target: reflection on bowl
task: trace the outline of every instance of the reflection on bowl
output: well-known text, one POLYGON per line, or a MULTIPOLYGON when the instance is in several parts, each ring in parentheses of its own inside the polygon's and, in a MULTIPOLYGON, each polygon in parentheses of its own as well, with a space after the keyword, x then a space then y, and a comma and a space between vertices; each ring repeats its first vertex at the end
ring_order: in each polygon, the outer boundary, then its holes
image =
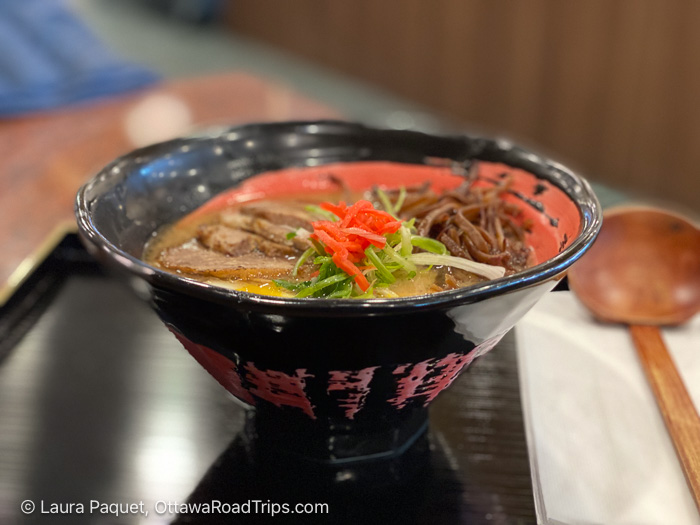
MULTIPOLYGON (((254 430, 258 445, 320 464, 344 469, 382 458, 394 460, 420 438, 427 427, 427 405, 479 356, 491 349, 540 297, 553 288, 568 267, 591 245, 601 225, 599 203, 586 182, 565 168, 506 142, 470 137, 441 137, 406 131, 372 129, 357 124, 325 121, 258 124, 233 128, 217 135, 180 139, 137 150, 111 163, 79 190, 76 206, 79 229, 88 247, 104 264, 137 278, 147 286, 151 303, 163 321, 200 364, 237 398, 255 409, 254 430), (264 297, 214 286, 148 266, 140 258, 154 231, 181 218, 224 190, 261 186, 256 175, 291 167, 329 168, 342 165, 353 181, 352 167, 357 166, 356 184, 401 183, 400 166, 435 172, 427 178, 442 178, 455 166, 461 169, 478 160, 482 184, 495 184, 504 172, 515 179, 508 198, 519 202, 533 226, 528 240, 535 252, 538 264, 522 272, 466 288, 415 297, 374 300, 264 297), (384 170, 367 170, 370 165, 394 166, 384 170)), ((282 191, 268 184, 268 192, 282 191)))

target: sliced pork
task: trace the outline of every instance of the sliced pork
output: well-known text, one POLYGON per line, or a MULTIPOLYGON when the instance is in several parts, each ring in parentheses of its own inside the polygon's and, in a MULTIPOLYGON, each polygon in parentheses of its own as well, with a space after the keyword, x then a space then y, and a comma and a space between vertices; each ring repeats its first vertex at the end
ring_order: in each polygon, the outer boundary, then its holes
POLYGON ((286 243, 274 242, 254 233, 233 228, 223 225, 208 225, 200 227, 197 234, 197 238, 205 247, 229 256, 239 256, 258 251, 270 257, 281 257, 298 255, 298 250, 286 243))
POLYGON ((195 241, 179 246, 167 249, 161 255, 157 261, 165 268, 188 274, 217 277, 225 279, 231 278, 242 279, 260 278, 271 279, 287 275, 292 271, 295 263, 294 259, 278 258, 272 258, 260 253, 252 253, 236 256, 230 256, 208 249, 195 241))
POLYGON ((305 205, 300 203, 283 203, 267 201, 249 203, 241 207, 240 213, 263 219, 273 224, 287 227, 291 230, 302 228, 311 231, 311 223, 314 219, 305 208, 305 205))
POLYGON ((265 219, 236 212, 221 213, 221 222, 228 227, 256 234, 272 242, 292 247, 300 252, 302 252, 310 246, 309 240, 303 236, 296 235, 297 228, 275 224, 265 219), (291 238, 287 238, 290 234, 294 234, 291 238))
POLYGON ((301 204, 288 203, 258 202, 245 205, 235 211, 221 213, 218 223, 201 225, 198 229, 195 238, 179 246, 169 248, 162 253, 158 261, 164 268, 188 274, 237 279, 276 278, 290 274, 299 255, 311 245, 303 230, 310 231, 313 218, 301 204))

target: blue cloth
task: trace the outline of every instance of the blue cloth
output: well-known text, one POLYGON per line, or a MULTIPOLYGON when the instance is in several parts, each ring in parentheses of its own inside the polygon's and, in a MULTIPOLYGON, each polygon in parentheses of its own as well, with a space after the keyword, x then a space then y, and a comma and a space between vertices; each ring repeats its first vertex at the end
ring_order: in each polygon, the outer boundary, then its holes
POLYGON ((89 99, 115 94, 145 86, 157 80, 158 76, 146 68, 121 60, 108 50, 61 0, 0 0, 0 117, 53 108, 89 99))

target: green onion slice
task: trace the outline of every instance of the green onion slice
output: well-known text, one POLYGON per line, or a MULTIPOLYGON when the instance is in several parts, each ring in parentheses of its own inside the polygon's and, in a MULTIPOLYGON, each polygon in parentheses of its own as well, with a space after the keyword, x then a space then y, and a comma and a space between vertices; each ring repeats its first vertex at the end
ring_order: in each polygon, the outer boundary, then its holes
POLYGON ((399 230, 401 238, 401 247, 400 251, 402 256, 406 257, 411 254, 413 250, 412 245, 411 237, 411 233, 408 227, 404 223, 399 230))
POLYGON ((391 202, 388 196, 382 189, 377 187, 376 191, 379 199, 385 211, 395 217, 396 217, 396 213, 394 207, 391 202))
POLYGON ((326 255, 326 252, 324 247, 320 242, 315 239, 310 239, 312 244, 316 251, 320 256, 322 256, 326 255))
POLYGON ((458 257, 423 252, 411 255, 408 259, 414 263, 420 265, 438 265, 454 267, 479 275, 488 279, 494 279, 502 277, 505 273, 505 268, 481 263, 458 257))
POLYGON ((365 250, 365 254, 373 265, 377 268, 377 271, 384 281, 390 283, 394 283, 396 279, 383 263, 371 245, 365 250))
POLYGON ((403 268, 410 273, 417 271, 415 264, 407 257, 403 257, 395 250, 387 244, 383 249, 387 257, 395 262, 403 268))
POLYGON ((320 280, 313 284, 299 291, 296 297, 306 297, 310 296, 319 291, 327 287, 344 281, 349 279, 349 276, 346 274, 336 274, 331 276, 324 279, 320 280))
POLYGON ((315 253, 315 249, 313 247, 307 249, 299 258, 296 263, 293 270, 292 275, 296 277, 298 273, 298 271, 301 266, 311 255, 315 253))
POLYGON ((353 281, 350 279, 342 283, 338 284, 336 290, 329 294, 327 297, 332 298, 348 298, 351 296, 353 287, 353 281))
POLYGON ((426 237, 420 236, 413 236, 410 241, 412 245, 424 250, 428 252, 434 253, 440 255, 444 255, 448 253, 448 251, 444 244, 434 239, 426 237))
POLYGON ((406 197, 407 193, 405 186, 401 186, 398 198, 395 204, 394 205, 394 210, 397 217, 402 207, 406 197))
POLYGON ((280 279, 276 279, 272 281, 279 286, 288 290, 295 292, 308 286, 312 284, 312 281, 296 282, 288 281, 280 279))

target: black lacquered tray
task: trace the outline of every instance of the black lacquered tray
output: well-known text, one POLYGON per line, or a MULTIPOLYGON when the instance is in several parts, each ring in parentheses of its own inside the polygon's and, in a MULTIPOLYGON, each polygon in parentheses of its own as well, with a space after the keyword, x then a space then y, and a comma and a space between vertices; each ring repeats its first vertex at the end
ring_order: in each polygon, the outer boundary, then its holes
POLYGON ((0 308, 0 523, 126 523, 417 523, 531 524, 536 522, 517 371, 514 338, 509 334, 495 349, 480 359, 431 405, 430 458, 426 471, 416 480, 395 490, 365 493, 332 493, 313 486, 273 487, 257 475, 240 437, 246 411, 184 351, 145 303, 130 288, 105 276, 82 248, 75 234, 68 234, 0 308), (270 514, 285 504, 294 511, 296 504, 321 503, 315 514, 270 514), (20 505, 27 499, 35 505, 34 511, 25 515, 20 505))

